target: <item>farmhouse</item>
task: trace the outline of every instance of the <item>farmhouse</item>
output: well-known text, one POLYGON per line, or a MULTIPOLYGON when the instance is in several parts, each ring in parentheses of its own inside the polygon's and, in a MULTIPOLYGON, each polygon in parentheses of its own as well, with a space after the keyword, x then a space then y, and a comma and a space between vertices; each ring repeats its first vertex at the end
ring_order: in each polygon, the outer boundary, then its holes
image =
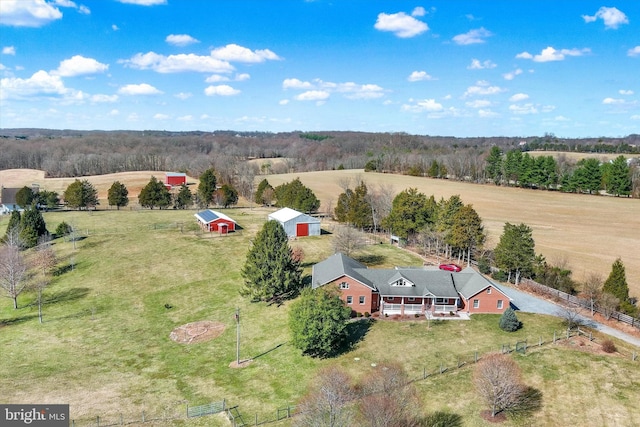
POLYGON ((289 238, 318 235, 321 235, 320 220, 318 219, 286 207, 268 215, 268 220, 275 220, 281 223, 289 238))
POLYGON ((444 314, 463 312, 468 314, 479 313, 501 313, 510 305, 510 298, 494 284, 470 267, 457 273, 426 267, 397 267, 393 269, 372 269, 341 253, 337 253, 313 266, 312 275, 312 285, 314 289, 322 286, 331 285, 337 286, 345 303, 358 313, 402 314, 407 315, 431 313, 444 314))
POLYGON ((16 195, 20 188, 8 188, 2 187, 0 191, 0 215, 9 214, 14 211, 22 212, 24 209, 16 204, 16 195))
POLYGON ((165 185, 169 188, 186 184, 187 177, 185 173, 166 172, 165 177, 165 185))
POLYGON ((210 209, 204 210, 194 214, 202 230, 209 232, 218 232, 221 234, 226 234, 229 232, 235 231, 237 223, 232 219, 226 215, 216 211, 210 209))

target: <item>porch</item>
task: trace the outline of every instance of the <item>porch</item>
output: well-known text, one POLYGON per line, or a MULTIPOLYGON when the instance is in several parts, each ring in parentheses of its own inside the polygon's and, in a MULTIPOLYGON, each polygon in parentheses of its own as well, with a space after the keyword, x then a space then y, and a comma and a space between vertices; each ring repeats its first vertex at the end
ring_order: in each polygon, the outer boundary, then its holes
POLYGON ((439 304, 425 303, 421 304, 409 303, 389 303, 381 300, 380 311, 380 315, 412 315, 419 314, 423 315, 428 312, 430 312, 435 315, 454 313, 458 313, 458 308, 456 304, 439 304))

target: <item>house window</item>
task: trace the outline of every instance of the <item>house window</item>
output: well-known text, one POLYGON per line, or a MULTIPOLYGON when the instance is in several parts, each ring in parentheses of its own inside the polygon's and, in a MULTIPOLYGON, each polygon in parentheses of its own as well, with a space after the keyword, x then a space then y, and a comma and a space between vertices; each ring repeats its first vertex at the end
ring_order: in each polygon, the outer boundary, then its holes
POLYGON ((394 301, 394 297, 387 297, 387 301, 389 302, 393 302, 394 301))
POLYGON ((502 309, 503 307, 503 300, 498 300, 497 303, 497 309, 502 309))
POLYGON ((415 298, 413 297, 409 297, 408 300, 410 302, 414 302, 415 300, 415 298))
POLYGON ((449 298, 436 298, 435 301, 436 304, 447 304, 449 302, 448 299, 449 298))
POLYGON ((340 285, 340 289, 344 290, 345 289, 349 289, 349 284, 346 282, 341 282, 340 285))
POLYGON ((351 296, 347 296, 347 304, 350 304, 348 305, 352 304, 353 300, 353 297, 351 296))
POLYGON ((478 299, 474 299, 473 302, 473 307, 474 309, 478 309, 480 305, 480 301, 478 299))
POLYGON ((363 305, 364 303, 365 305, 365 296, 359 296, 359 304, 363 305))
POLYGON ((489 288, 491 287, 487 288, 487 294, 491 294, 491 288, 489 288))

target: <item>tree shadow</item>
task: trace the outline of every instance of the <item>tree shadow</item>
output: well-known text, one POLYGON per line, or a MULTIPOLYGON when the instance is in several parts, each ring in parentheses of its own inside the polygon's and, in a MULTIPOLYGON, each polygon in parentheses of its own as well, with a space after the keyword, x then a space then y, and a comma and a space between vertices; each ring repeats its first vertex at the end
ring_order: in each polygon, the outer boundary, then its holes
POLYGON ((511 408, 505 411, 509 416, 515 420, 525 420, 530 418, 534 412, 541 411, 543 395, 541 391, 533 387, 526 386, 520 397, 518 404, 511 408))
POLYGON ((366 255, 362 255, 355 257, 357 261, 369 266, 379 265, 384 263, 386 259, 386 257, 381 255, 368 254, 366 255))
POLYGON ((89 293, 90 289, 88 288, 73 288, 67 290, 61 291, 51 294, 49 294, 44 303, 49 304, 53 304, 57 303, 73 301, 86 297, 89 293))
POLYGON ((303 288, 310 287, 312 284, 312 275, 307 275, 309 274, 302 276, 301 280, 302 286, 303 288))
POLYGON ((346 330, 347 336, 344 348, 342 349, 341 354, 353 348, 358 342, 362 341, 368 332, 372 323, 376 321, 370 318, 361 318, 347 323, 346 330))
POLYGON ((425 427, 463 427, 463 420, 462 416, 458 414, 441 411, 437 411, 430 414, 424 418, 424 421, 421 425, 425 427))
POLYGON ((266 355, 279 348, 285 344, 286 343, 280 343, 274 347, 258 355, 251 358, 251 360, 254 360, 261 357, 266 355))
POLYGON ((37 317, 37 315, 35 314, 27 314, 29 315, 24 315, 8 319, 0 319, 0 330, 4 327, 6 327, 23 323, 28 321, 37 317))

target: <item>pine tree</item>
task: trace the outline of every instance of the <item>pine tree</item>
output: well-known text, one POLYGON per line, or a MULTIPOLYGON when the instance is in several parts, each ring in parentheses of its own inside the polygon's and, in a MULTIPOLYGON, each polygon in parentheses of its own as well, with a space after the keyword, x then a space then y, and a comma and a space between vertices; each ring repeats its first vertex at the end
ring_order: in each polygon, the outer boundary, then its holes
POLYGON ((510 281, 512 273, 515 273, 515 282, 518 283, 520 276, 525 276, 533 273, 533 265, 535 258, 535 243, 532 236, 532 229, 525 224, 515 225, 506 223, 499 242, 494 251, 496 266, 502 270, 508 272, 510 281))
POLYGON ((614 160, 608 165, 607 172, 604 177, 604 182, 607 192, 616 196, 621 196, 619 195, 627 196, 631 193, 632 183, 630 171, 630 168, 627 163, 625 157, 621 155, 614 160))
POLYGON ((18 235, 21 225, 21 214, 19 210, 15 210, 11 212, 11 213, 3 241, 6 241, 10 232, 17 231, 18 235))
POLYGON ((423 229, 434 222, 437 207, 432 195, 431 199, 422 193, 418 192, 416 188, 410 188, 398 194, 393 200, 391 212, 387 217, 383 219, 383 226, 394 234, 403 238, 407 238, 423 229))
POLYGON ((68 207, 79 209, 88 209, 94 207, 98 204, 97 189, 87 180, 80 181, 76 180, 68 186, 64 193, 63 197, 68 207))
POLYGON ((291 343, 305 354, 316 357, 327 357, 336 354, 347 337, 346 323, 350 316, 351 310, 340 298, 339 292, 335 289, 325 287, 317 289, 306 288, 299 299, 292 304, 289 314, 289 324, 292 336, 291 343))
POLYGON ((509 306, 503 313, 499 321, 499 327, 503 330, 509 332, 513 332, 517 330, 521 327, 521 322, 517 318, 515 311, 509 306))
POLYGON ((488 156, 486 160, 486 165, 485 170, 489 178, 497 185, 501 182, 502 178, 502 164, 503 162, 501 149, 497 146, 493 146, 490 151, 488 156))
POLYGON ((150 181, 140 192, 138 197, 140 205, 152 209, 155 207, 159 207, 160 209, 168 207, 171 203, 171 195, 165 185, 152 176, 150 181))
MULTIPOLYGON (((264 179, 259 183, 254 196, 254 201, 259 204, 263 205, 267 204, 263 196, 264 196, 265 191, 269 189, 273 192, 273 188, 266 179, 264 179)), ((268 201, 271 202, 271 200, 268 201)))
POLYGON ((298 210, 302 212, 316 212, 320 205, 320 202, 312 191, 312 190, 302 184, 302 183, 298 177, 291 182, 279 185, 274 190, 277 201, 277 205, 280 207, 287 207, 298 210))
POLYGON ((46 235, 48 232, 46 228, 46 224, 40 212, 34 207, 32 207, 25 210, 21 218, 20 233, 20 237, 24 243, 25 247, 31 248, 36 246, 40 237, 46 235))
POLYGON ((469 264, 471 260, 471 251, 479 247, 483 244, 486 237, 482 221, 477 213, 471 205, 465 205, 457 211, 453 218, 450 239, 451 245, 463 254, 466 252, 467 258, 469 264))
POLYGON ((253 240, 253 245, 248 254, 242 273, 246 286, 240 291, 241 295, 250 297, 252 301, 278 302, 296 294, 301 286, 301 268, 299 262, 294 259, 285 230, 278 221, 267 221, 253 240))
POLYGON ((210 168, 203 172, 200 177, 197 192, 199 203, 202 207, 208 207, 212 202, 214 197, 214 193, 217 188, 217 180, 214 169, 210 168))
POLYGON ((125 185, 116 180, 108 190, 108 202, 110 206, 116 206, 118 210, 122 207, 127 206, 129 201, 128 198, 128 191, 125 185))
POLYGON ((604 283, 603 287, 603 291, 612 295, 619 299, 621 303, 629 300, 629 291, 626 277, 625 268, 620 258, 619 258, 612 264, 612 269, 610 274, 604 283))
POLYGON ((174 203, 174 207, 177 209, 185 209, 189 207, 193 204, 193 196, 190 190, 186 184, 182 184, 178 193, 175 198, 174 203))

